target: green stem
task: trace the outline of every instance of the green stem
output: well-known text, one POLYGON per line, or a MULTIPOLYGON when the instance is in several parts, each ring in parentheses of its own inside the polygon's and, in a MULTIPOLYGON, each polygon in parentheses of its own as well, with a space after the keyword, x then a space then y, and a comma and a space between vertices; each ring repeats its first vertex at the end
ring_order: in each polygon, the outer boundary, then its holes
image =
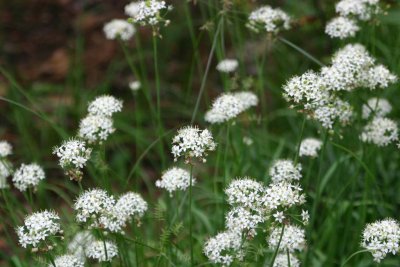
POLYGON ((365 249, 367 250, 361 250, 356 252, 351 255, 345 260, 341 266, 342 267, 344 267, 346 263, 350 261, 350 259, 351 259, 355 256, 357 255, 365 252, 369 252, 369 250, 365 249))
POLYGON ((276 257, 278 253, 279 249, 282 239, 284 233, 285 225, 286 224, 283 224, 279 239, 278 244, 275 250, 271 261, 269 266, 272 267, 273 267, 276 257))
POLYGON ((286 39, 282 37, 278 37, 278 40, 284 43, 293 48, 297 51, 301 53, 303 55, 308 58, 312 61, 317 64, 321 67, 322 67, 326 66, 320 61, 314 57, 306 51, 300 47, 294 44, 286 39))
POLYGON ((192 226, 193 228, 192 222, 193 218, 192 209, 192 190, 193 166, 194 165, 190 164, 190 176, 189 195, 189 223, 190 241, 190 258, 191 266, 194 266, 193 247, 193 231, 192 226))

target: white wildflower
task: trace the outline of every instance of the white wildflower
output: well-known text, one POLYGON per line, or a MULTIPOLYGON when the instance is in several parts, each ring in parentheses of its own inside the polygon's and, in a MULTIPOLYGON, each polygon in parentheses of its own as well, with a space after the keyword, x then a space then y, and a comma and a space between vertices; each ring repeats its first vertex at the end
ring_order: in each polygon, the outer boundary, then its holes
POLYGON ((282 211, 278 211, 274 213, 273 216, 276 222, 282 223, 285 218, 284 213, 282 211))
POLYGON ((133 25, 126 21, 121 19, 113 19, 113 20, 109 22, 104 25, 103 30, 107 39, 113 40, 119 38, 122 40, 126 41, 132 38, 136 31, 133 25))
POLYGON ((250 146, 254 143, 253 139, 251 137, 245 136, 244 136, 242 140, 245 145, 250 146))
POLYGON ((384 118, 376 117, 364 127, 363 131, 360 136, 360 139, 364 142, 371 143, 381 147, 389 144, 398 140, 398 127, 396 122, 388 118, 384 118))
POLYGON ((277 183, 283 181, 298 181, 302 177, 301 172, 301 164, 296 164, 296 166, 292 160, 276 160, 270 168, 269 170, 269 174, 273 183, 277 183))
POLYGON ((252 92, 248 91, 240 91, 242 92, 237 92, 233 93, 233 96, 237 98, 241 104, 241 112, 243 112, 248 109, 252 107, 257 106, 259 101, 258 96, 252 92))
POLYGON ((371 19, 373 15, 374 15, 380 12, 379 4, 379 0, 340 0, 336 5, 336 12, 340 14, 342 16, 353 16, 361 20, 366 21, 371 19))
POLYGON ((117 112, 121 112, 123 104, 121 100, 119 100, 112 96, 107 95, 103 95, 96 98, 96 99, 89 103, 88 110, 89 114, 95 115, 110 116, 117 112))
POLYGON ((76 233, 72 239, 68 244, 67 248, 69 253, 73 254, 75 256, 83 261, 85 260, 86 256, 86 252, 87 246, 91 243, 95 241, 95 238, 90 231, 87 230, 76 233))
POLYGON ((376 262, 379 262, 386 257, 386 255, 390 253, 394 255, 399 252, 400 232, 400 227, 398 222, 393 219, 389 218, 384 220, 375 222, 367 225, 363 232, 361 246, 370 251, 372 254, 376 262))
POLYGON ((215 264, 220 264, 223 266, 228 266, 232 264, 235 259, 241 259, 243 253, 241 250, 241 243, 242 243, 240 235, 237 233, 228 231, 217 234, 215 237, 208 239, 204 246, 204 253, 211 262, 215 264))
POLYGON ((391 84, 395 83, 398 80, 396 75, 391 73, 385 66, 381 65, 377 65, 369 69, 364 82, 364 86, 370 89, 374 89, 378 88, 382 89, 387 87, 391 84))
POLYGON ((267 5, 266 5, 256 10, 252 11, 249 17, 248 27, 254 31, 259 33, 259 28, 263 28, 266 32, 271 33, 277 33, 284 28, 286 30, 290 29, 290 25, 291 21, 289 16, 285 12, 278 8, 274 9, 267 5))
POLYGON ((230 210, 226 216, 226 226, 228 230, 233 231, 240 233, 246 233, 251 236, 256 236, 256 229, 259 223, 264 222, 264 218, 257 212, 251 211, 246 209, 242 207, 236 207, 230 210))
POLYGON ((225 190, 227 197, 227 201, 230 205, 235 206, 240 206, 251 209, 258 210, 262 205, 262 200, 264 196, 265 192, 264 186, 260 183, 247 177, 242 178, 237 178, 231 182, 225 190))
POLYGON ((189 126, 180 129, 177 134, 172 141, 172 153, 176 161, 180 157, 184 157, 186 162, 190 162, 191 159, 196 158, 201 159, 204 163, 206 160, 207 152, 215 150, 216 146, 210 131, 206 129, 201 131, 198 127, 189 126))
POLYGON ((134 216, 138 218, 143 217, 144 213, 146 212, 148 208, 148 204, 147 203, 142 197, 142 196, 137 193, 132 192, 128 192, 120 196, 115 206, 116 209, 118 210, 121 217, 128 218, 134 216))
POLYGON ((205 118, 206 121, 212 123, 222 123, 230 120, 237 117, 242 111, 242 107, 241 103, 238 98, 237 98, 232 94, 228 93, 224 93, 214 100, 211 110, 206 113, 205 118))
POLYGON ((312 116, 318 121, 319 121, 324 128, 331 129, 336 121, 343 125, 349 124, 354 114, 353 109, 348 102, 346 102, 338 98, 334 98, 329 104, 317 108, 312 116))
POLYGON ((141 87, 141 82, 136 80, 135 81, 131 81, 129 84, 129 88, 134 92, 138 91, 141 87))
POLYGON ((392 107, 388 100, 380 98, 381 99, 377 98, 373 97, 375 98, 370 98, 367 102, 367 103, 362 106, 362 118, 364 119, 368 119, 371 115, 375 117, 383 117, 390 113, 392 109, 392 107))
POLYGON ((22 164, 15 172, 12 178, 14 185, 18 190, 23 191, 28 190, 26 189, 31 188, 35 190, 38 185, 40 181, 45 179, 45 173, 42 167, 35 163, 31 163, 33 164, 22 164))
POLYGON ((118 249, 115 243, 111 241, 105 241, 97 240, 99 241, 95 241, 88 245, 87 250, 87 256, 90 258, 95 259, 100 262, 110 261, 115 257, 118 255, 118 249))
POLYGON ((88 141, 90 143, 101 143, 107 139, 109 135, 113 133, 115 129, 113 125, 113 121, 110 117, 99 115, 89 115, 81 120, 79 128, 78 136, 83 139, 88 141))
POLYGON ((335 38, 343 39, 351 37, 354 37, 356 33, 360 29, 355 20, 347 18, 348 17, 336 17, 328 22, 325 29, 325 33, 329 35, 330 37, 335 38))
POLYGON ((302 210, 302 211, 301 215, 303 224, 306 225, 308 224, 310 216, 308 210, 302 210))
MULTIPOLYGON (((281 241, 279 246, 279 250, 285 252, 288 250, 289 252, 300 251, 304 249, 306 244, 305 237, 305 230, 295 225, 286 225, 284 229, 281 241)), ((282 231, 282 227, 274 227, 269 237, 268 242, 270 248, 275 250, 278 245, 281 235, 282 231)))
MULTIPOLYGON (((273 267, 289 267, 288 256, 286 252, 282 252, 282 253, 277 254, 273 267)), ((298 258, 292 254, 290 252, 289 256, 290 262, 290 267, 300 267, 300 262, 298 258)))
POLYGON ((12 154, 12 147, 10 143, 6 141, 0 141, 0 158, 2 158, 8 156, 12 154))
POLYGON ((80 267, 84 267, 84 262, 80 259, 76 257, 73 255, 63 255, 55 258, 54 262, 56 266, 52 266, 54 265, 52 263, 48 264, 48 267, 80 267))
POLYGON ((266 189, 264 200, 264 206, 270 210, 274 210, 280 208, 288 208, 305 203, 305 195, 301 193, 302 191, 301 186, 291 184, 285 181, 282 182, 270 184, 266 189))
MULTIPOLYGON (((171 196, 174 191, 180 190, 184 191, 185 190, 189 187, 190 183, 190 172, 184 169, 176 167, 172 167, 164 172, 162 175, 161 180, 157 180, 156 182, 156 186, 162 188, 166 189, 170 194, 171 196)), ((192 176, 192 186, 196 182, 194 178, 192 176)))
POLYGON ((322 146, 322 142, 318 139, 314 138, 306 138, 301 142, 299 152, 299 156, 317 157, 318 153, 322 146))
POLYGON ((7 182, 7 177, 9 177, 13 172, 13 166, 11 162, 10 162, 6 159, 0 159, 0 189, 6 188, 10 187, 9 186, 7 182))
POLYGON ((228 73, 234 72, 237 68, 238 68, 239 64, 237 59, 223 59, 225 60, 221 60, 216 67, 216 68, 219 72, 228 73))
POLYGON ((31 246, 34 248, 38 248, 42 242, 49 247, 46 248, 50 249, 51 247, 50 243, 51 243, 50 237, 52 237, 61 232, 60 222, 60 218, 54 211, 45 211, 33 213, 25 218, 24 225, 17 227, 16 231, 19 239, 19 242, 23 248, 28 248, 26 247, 31 246))
POLYGON ((167 9, 167 5, 166 5, 165 1, 153 0, 142 0, 137 2, 133 2, 125 6, 125 13, 132 19, 134 23, 138 23, 141 25, 151 25, 153 26, 158 24, 162 20, 160 12, 165 9, 167 9))
POLYGON ((74 203, 74 208, 77 213, 76 218, 78 222, 85 222, 91 218, 98 218, 107 211, 111 211, 115 204, 115 200, 113 197, 108 195, 106 191, 99 189, 90 189, 82 193, 74 203))

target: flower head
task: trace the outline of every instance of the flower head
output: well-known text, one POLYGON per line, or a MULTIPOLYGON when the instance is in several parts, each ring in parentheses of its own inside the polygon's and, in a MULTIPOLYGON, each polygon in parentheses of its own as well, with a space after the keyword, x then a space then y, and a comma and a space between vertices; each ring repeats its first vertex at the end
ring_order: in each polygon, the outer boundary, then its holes
POLYGON ((141 82, 136 80, 135 81, 131 81, 129 84, 129 88, 134 92, 138 91, 141 87, 141 82))
POLYGON ((42 167, 35 163, 31 163, 33 164, 22 164, 15 172, 12 178, 13 184, 14 182, 15 187, 21 191, 25 191, 29 188, 31 188, 35 189, 38 185, 40 181, 45 179, 45 173, 42 167))
POLYGON ((152 26, 156 25, 163 20, 160 13, 163 10, 167 9, 167 5, 166 5, 165 1, 153 0, 142 0, 137 2, 133 2, 125 6, 125 13, 131 18, 133 22, 142 25, 152 25, 152 26))
POLYGON ((229 266, 236 259, 240 259, 243 253, 241 250, 241 239, 239 234, 235 232, 227 231, 218 234, 214 237, 210 238, 204 245, 204 253, 211 262, 215 264, 220 264, 223 266, 229 266))
POLYGON ((346 39, 344 38, 354 37, 357 31, 360 29, 355 20, 347 18, 348 17, 337 17, 328 22, 326 26, 325 31, 326 34, 333 38, 346 39))
POLYGON ((262 200, 264 196, 265 192, 264 186, 260 183, 250 178, 247 177, 243 178, 237 178, 231 182, 225 190, 227 197, 227 201, 230 205, 235 206, 241 206, 247 208, 258 210, 262 205, 262 200))
POLYGON ((96 98, 96 99, 89 103, 88 110, 89 113, 93 115, 110 116, 117 112, 121 112, 123 104, 121 100, 119 100, 112 96, 107 95, 103 95, 96 98))
MULTIPOLYGON (((162 188, 166 189, 170 194, 171 196, 174 191, 180 190, 184 191, 185 190, 189 187, 190 183, 190 172, 184 169, 176 167, 172 167, 164 172, 162 175, 161 180, 157 180, 156 182, 156 186, 162 188)), ((192 180, 192 186, 195 182, 195 180, 193 177, 192 180)))
POLYGON ((90 231, 86 230, 85 231, 81 231, 75 234, 72 239, 68 244, 67 248, 69 253, 74 255, 76 257, 84 261, 86 257, 86 251, 89 244, 95 241, 95 238, 90 231))
POLYGON ((386 255, 390 253, 394 255, 398 253, 400 248, 399 244, 400 240, 400 227, 398 222, 393 219, 389 218, 384 220, 375 222, 367 225, 363 232, 361 246, 370 251, 372 254, 376 262, 379 262, 386 257, 386 255))
POLYGON ((124 20, 120 19, 113 19, 113 20, 109 22, 104 25, 103 30, 107 39, 113 40, 119 38, 122 40, 126 41, 130 39, 134 35, 136 31, 133 25, 124 20))
POLYGON ((318 139, 314 138, 307 138, 303 140, 302 141, 300 145, 299 154, 299 156, 302 156, 315 157, 318 155, 318 151, 320 150, 322 146, 322 142, 318 139))
POLYGON ((93 242, 88 245, 87 250, 86 252, 88 257, 96 260, 100 262, 110 261, 115 257, 118 255, 118 250, 117 246, 114 242, 110 241, 103 241, 99 240, 93 242))
POLYGON ((12 154, 12 147, 10 143, 6 141, 0 141, 0 158, 3 158, 8 156, 12 154))
POLYGON ((215 150, 216 144, 214 141, 210 131, 206 129, 201 131, 198 127, 188 126, 185 127, 180 129, 177 134, 172 141, 172 154, 174 155, 175 161, 180 157, 184 157, 186 162, 190 162, 191 159, 197 158, 203 161, 206 161, 207 152, 215 150))
POLYGON ((45 210, 45 211, 33 213, 25 218, 24 225, 17 227, 16 231, 19 239, 19 242, 23 248, 27 248, 29 245, 33 248, 37 248, 41 245, 47 245, 46 249, 50 249, 53 247, 49 244, 53 244, 52 243, 50 238, 54 236, 61 231, 60 222, 59 224, 60 218, 55 212, 45 210))
MULTIPOLYGON (((295 225, 286 225, 284 229, 283 228, 283 233, 281 241, 279 245, 279 250, 286 252, 287 250, 290 252, 299 251, 303 250, 306 244, 305 237, 305 230, 295 225)), ((281 235, 282 231, 282 227, 274 227, 269 237, 268 242, 270 248, 275 250, 278 245, 281 235)))
POLYGON ((382 89, 387 87, 391 84, 395 83, 398 79, 396 75, 390 72, 385 66, 381 65, 378 65, 371 67, 365 75, 363 82, 364 83, 363 85, 368 88, 372 90, 375 89, 382 89))
POLYGON ((396 122, 390 119, 386 118, 375 117, 374 119, 365 126, 360 136, 360 138, 363 142, 370 143, 374 144, 381 147, 389 144, 398 140, 398 127, 396 122))
MULTIPOLYGON (((80 259, 76 257, 73 255, 63 255, 55 258, 54 263, 55 263, 55 267, 84 267, 84 262, 80 259)), ((48 267, 54 267, 53 264, 48 264, 48 267)))
POLYGON ((383 117, 390 113, 392 109, 392 107, 388 100, 380 98, 381 99, 377 98, 373 97, 375 98, 370 98, 367 102, 367 103, 362 106, 362 118, 364 119, 368 119, 371 115, 375 117, 383 117))
POLYGON ((234 72, 237 68, 239 64, 237 59, 225 59, 221 61, 220 61, 216 67, 216 68, 219 72, 228 73, 234 72))
POLYGON ((270 210, 274 210, 280 208, 286 209, 287 208, 305 203, 305 195, 301 193, 302 191, 301 186, 291 184, 286 181, 282 181, 282 182, 270 184, 266 189, 264 200, 264 206, 270 210))
POLYGON ((260 213, 246 209, 242 207, 235 207, 231 210, 230 210, 226 216, 226 225, 227 229, 231 231, 238 232, 239 234, 243 233, 247 233, 248 235, 252 236, 256 235, 256 229, 259 223, 263 222, 265 219, 260 213))
POLYGON ((300 164, 295 165, 293 161, 289 160, 278 160, 273 163, 273 164, 269 170, 269 174, 271 178, 272 182, 277 183, 283 181, 296 181, 300 180, 301 176, 301 169, 302 169, 300 164))
POLYGON ((113 120, 109 117, 104 116, 100 115, 89 115, 83 119, 80 123, 78 135, 81 138, 88 141, 90 143, 101 143, 107 139, 109 135, 113 133, 115 129, 113 125, 113 120))
POLYGON ((286 30, 290 29, 290 25, 291 21, 289 16, 285 12, 278 8, 274 9, 267 5, 262 7, 251 12, 249 18, 248 27, 254 31, 259 33, 260 28, 265 30, 268 33, 272 33, 276 34, 282 29, 286 30))
POLYGON ((350 16, 355 17, 361 20, 366 21, 371 19, 373 15, 374 15, 380 12, 379 4, 379 0, 340 0, 336 5, 336 12, 343 16, 349 17, 350 16))
MULTIPOLYGON (((289 267, 288 256, 286 252, 280 252, 282 253, 278 253, 276 257, 274 262, 273 267, 289 267)), ((293 267, 300 267, 300 262, 298 258, 292 254, 290 252, 289 256, 290 262, 290 266, 293 267)))
POLYGON ((74 203, 74 208, 77 213, 76 218, 78 222, 87 222, 88 219, 93 218, 99 218, 103 214, 108 211, 112 210, 115 203, 115 199, 111 196, 108 195, 106 191, 99 189, 90 189, 83 192, 74 203))
POLYGON ((9 186, 7 182, 7 177, 11 175, 13 172, 13 166, 11 162, 10 162, 6 159, 1 159, 0 162, 0 189, 6 188, 10 187, 9 186))

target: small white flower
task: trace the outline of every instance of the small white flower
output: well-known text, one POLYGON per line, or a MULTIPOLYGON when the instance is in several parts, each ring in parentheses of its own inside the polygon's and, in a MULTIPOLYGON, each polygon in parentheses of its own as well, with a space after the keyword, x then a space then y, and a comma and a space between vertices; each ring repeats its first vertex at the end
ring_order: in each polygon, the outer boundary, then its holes
POLYGON ((257 212, 251 211, 246 209, 242 207, 236 207, 230 210, 226 216, 226 228, 231 231, 234 231, 240 233, 246 233, 250 236, 256 236, 256 229, 259 223, 264 222, 264 218, 257 212))
POLYGON ((370 122, 365 126, 360 136, 360 138, 363 142, 370 143, 374 144, 381 147, 389 144, 398 140, 398 127, 396 122, 388 118, 384 118, 376 117, 370 122))
POLYGON ((137 81, 131 81, 129 84, 129 88, 134 92, 138 91, 141 87, 141 82, 136 80, 137 81))
POLYGON ((259 32, 259 29, 262 28, 268 33, 272 33, 276 34, 283 29, 287 30, 291 28, 290 27, 291 19, 285 12, 278 8, 274 9, 267 5, 252 11, 249 17, 249 21, 247 25, 250 29, 256 32, 259 32))
POLYGON ((0 159, 0 189, 8 188, 9 186, 7 182, 7 177, 9 177, 13 172, 13 166, 11 162, 10 162, 6 159, 0 159))
POLYGON ((318 153, 322 146, 322 142, 318 139, 314 138, 307 138, 303 140, 302 141, 300 145, 299 154, 299 156, 318 157, 318 153))
POLYGON ((394 255, 399 252, 400 244, 399 246, 400 238, 400 227, 398 222, 393 219, 389 218, 384 220, 375 222, 367 225, 363 232, 361 246, 370 251, 372 254, 376 262, 379 262, 386 257, 386 255, 390 253, 394 255))
POLYGON ((306 225, 308 224, 310 216, 308 210, 302 210, 302 211, 301 215, 303 224, 306 225))
POLYGON ((231 182, 225 190, 227 197, 227 201, 230 205, 235 206, 244 206, 242 207, 258 210, 260 209, 263 203, 263 199, 265 192, 264 186, 260 183, 248 177, 242 178, 237 178, 231 182))
POLYGON ((273 183, 277 183, 283 181, 298 181, 302 177, 301 172, 301 168, 302 170, 301 164, 297 164, 296 166, 292 160, 284 160, 280 159, 282 160, 276 160, 273 164, 269 170, 269 174, 273 183))
POLYGON ((111 261, 112 261, 112 259, 118 255, 118 249, 115 243, 111 241, 105 241, 97 240, 99 241, 95 241, 88 245, 87 250, 87 256, 90 258, 95 259, 100 262, 111 261))
POLYGON ((137 2, 133 2, 125 6, 125 13, 132 19, 134 23, 138 23, 141 25, 155 25, 164 20, 162 20, 160 12, 168 8, 165 1, 153 0, 142 0, 137 2))
MULTIPOLYGON (((273 265, 273 267, 289 267, 288 258, 288 256, 286 252, 281 252, 276 256, 275 261, 273 265)), ((297 257, 290 253, 289 255, 290 263, 290 267, 300 267, 300 262, 298 258, 297 257)))
POLYGON ((89 103, 88 110, 89 113, 93 115, 111 116, 115 113, 121 111, 123 105, 122 101, 117 99, 112 96, 104 95, 96 98, 96 99, 89 103))
POLYGON ((237 68, 238 68, 239 64, 237 59, 225 59, 221 61, 220 61, 216 67, 216 68, 219 72, 228 73, 234 72, 237 68))
POLYGON ((304 249, 306 244, 305 235, 305 230, 295 225, 286 225, 283 232, 282 238, 280 243, 279 242, 281 235, 282 231, 282 227, 277 227, 273 228, 268 240, 269 247, 272 249, 276 249, 279 243, 279 251, 283 251, 285 252, 288 250, 289 252, 300 251, 304 249))
POLYGON ((280 211, 278 211, 274 213, 273 216, 277 222, 282 223, 285 218, 285 217, 282 211, 278 212, 280 211))
POLYGON ((12 154, 12 147, 10 143, 6 141, 0 141, 0 158, 2 158, 8 156, 12 154))
POLYGON ((208 239, 204 246, 204 253, 211 262, 215 264, 220 264, 223 266, 230 266, 235 259, 241 259, 243 253, 241 250, 241 243, 242 243, 240 235, 235 232, 227 231, 218 234, 214 237, 208 239))
POLYGON ((326 26, 325 31, 326 34, 333 38, 346 39, 344 38, 354 37, 356 33, 360 29, 357 24, 355 20, 344 17, 337 17, 328 22, 326 26))
POLYGON ((61 231, 60 222, 59 224, 60 218, 54 211, 45 211, 33 213, 25 218, 24 225, 17 227, 16 231, 19 239, 19 242, 23 248, 27 248, 29 246, 36 248, 41 244, 45 245, 49 247, 51 244, 51 240, 48 238, 54 236, 61 231))
POLYGON ((31 163, 33 164, 22 164, 15 172, 12 178, 14 185, 18 190, 23 191, 28 190, 26 189, 31 188, 35 189, 38 185, 40 181, 45 179, 45 173, 41 166, 35 163, 31 163))
POLYGON ((172 153, 176 161, 180 157, 184 157, 186 162, 188 162, 192 159, 197 158, 205 162, 206 160, 207 152, 215 150, 216 146, 210 131, 206 129, 201 131, 198 127, 188 126, 185 127, 180 129, 177 134, 172 141, 172 153))
POLYGON ((375 98, 370 98, 367 102, 367 103, 362 106, 362 118, 364 119, 368 119, 371 115, 375 117, 383 117, 390 113, 392 109, 392 107, 388 100, 380 98, 381 99, 377 98, 373 97, 375 98))
POLYGON ((253 139, 247 136, 244 136, 242 140, 245 145, 250 146, 254 143, 253 139))
POLYGON ((107 139, 109 135, 113 133, 115 129, 113 125, 113 120, 109 117, 104 116, 100 115, 89 115, 83 119, 80 123, 78 135, 81 138, 86 140, 90 143, 101 143, 107 139))
POLYGON ((345 17, 353 16, 361 20, 366 21, 371 19, 373 15, 374 15, 380 12, 379 1, 380 0, 340 0, 336 5, 336 12, 345 17))
POLYGON ((270 184, 266 189, 264 200, 264 206, 270 210, 274 210, 280 208, 288 208, 305 203, 305 195, 301 193, 302 190, 300 186, 291 184, 286 181, 282 181, 282 182, 270 184))
POLYGON ((107 39, 113 40, 119 38, 122 40, 126 41, 132 38, 136 31, 133 25, 132 25, 126 21, 121 19, 113 19, 113 20, 104 25, 104 26, 103 30, 107 39))
MULTIPOLYGON (((73 255, 63 255, 55 258, 54 263, 55 263, 55 267, 84 267, 84 262, 80 259, 76 257, 73 255)), ((49 266, 47 267, 54 267, 52 263, 51 263, 47 265, 49 266)))
POLYGON ((381 65, 376 65, 368 70, 368 73, 365 75, 364 86, 372 90, 375 89, 383 89, 396 82, 397 82, 398 79, 396 75, 391 73, 385 66, 381 65))
MULTIPOLYGON (((156 181, 156 186, 162 188, 166 189, 170 194, 171 196, 174 191, 180 190, 184 191, 185 190, 189 187, 190 183, 190 172, 184 169, 175 167, 172 167, 163 173, 161 179, 156 181)), ((192 176, 192 185, 194 185, 196 181, 192 176)))
POLYGON ((242 111, 240 112, 243 112, 248 109, 252 107, 254 107, 258 105, 259 100, 257 96, 257 95, 252 92, 248 91, 239 91, 241 92, 237 92, 233 93, 233 96, 237 98, 241 104, 242 108, 241 107, 242 111))
POLYGON ((99 189, 90 189, 83 192, 78 198, 75 202, 73 207, 77 213, 76 218, 78 222, 87 222, 88 219, 93 218, 99 218, 103 214, 108 211, 112 210, 115 203, 115 199, 111 196, 108 195, 106 191, 99 189))
POLYGON ((132 192, 128 192, 119 197, 119 198, 115 206, 121 216, 127 219, 130 217, 134 216, 138 218, 143 217, 144 213, 146 212, 148 208, 148 204, 147 203, 142 197, 142 196, 136 193, 132 192))

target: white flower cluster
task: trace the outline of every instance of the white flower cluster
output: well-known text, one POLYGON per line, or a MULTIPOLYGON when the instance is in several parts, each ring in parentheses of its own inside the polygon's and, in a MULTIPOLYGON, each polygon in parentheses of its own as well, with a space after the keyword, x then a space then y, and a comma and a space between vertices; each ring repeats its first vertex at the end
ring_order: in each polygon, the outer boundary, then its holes
POLYGON ((78 136, 83 139, 88 141, 89 143, 93 143, 105 141, 111 133, 112 134, 115 130, 113 125, 113 121, 111 117, 99 115, 89 115, 81 120, 78 133, 78 136))
POLYGON ((94 115, 98 115, 105 116, 109 117, 113 115, 114 113, 119 112, 122 110, 123 102, 119 100, 112 96, 107 95, 103 95, 96 98, 96 99, 89 103, 88 110, 89 114, 94 115))
POLYGON ((72 239, 68 244, 67 248, 69 253, 80 259, 82 261, 84 261, 87 256, 86 250, 87 250, 88 245, 95 241, 95 237, 92 235, 90 231, 86 230, 85 231, 81 231, 75 234, 72 239))
POLYGON ((306 203, 305 202, 305 196, 302 192, 302 188, 298 185, 292 184, 286 181, 275 183, 270 184, 266 189, 264 200, 264 206, 270 210, 286 209, 306 203))
POLYGON ((34 191, 38 185, 40 181, 45 179, 45 173, 42 167, 35 163, 30 163, 32 164, 22 164, 15 172, 12 178, 14 185, 17 189, 21 191, 25 191, 29 188, 32 188, 34 191))
POLYGON ((290 17, 285 12, 278 8, 275 9, 267 5, 259 8, 251 12, 249 16, 249 21, 247 25, 250 29, 256 32, 260 32, 260 28, 264 30, 268 33, 276 34, 282 30, 286 30, 290 29, 291 25, 290 26, 291 21, 290 17))
POLYGON ((141 87, 141 82, 136 80, 129 82, 129 86, 130 90, 134 92, 138 91, 141 87))
POLYGON ((239 206, 244 207, 250 209, 260 210, 262 206, 262 200, 265 194, 265 189, 264 185, 248 177, 238 178, 233 180, 228 186, 225 190, 225 194, 227 195, 227 202, 232 206, 239 206))
POLYGON ((298 181, 302 177, 301 172, 302 169, 301 164, 296 164, 291 160, 285 160, 282 159, 275 161, 269 170, 269 174, 273 183, 277 183, 283 181, 287 181, 289 182, 294 181, 298 181))
POLYGON ((370 251, 372 254, 376 262, 379 262, 386 257, 386 255, 390 253, 394 255, 398 253, 400 248, 399 241, 400 243, 400 227, 398 222, 393 219, 389 218, 384 220, 375 222, 367 225, 363 232, 361 246, 370 251))
POLYGON ((300 251, 304 249, 306 245, 305 234, 305 230, 295 225, 288 224, 282 229, 282 227, 274 227, 268 239, 268 243, 271 249, 275 249, 279 246, 279 250, 285 252, 288 250, 289 252, 300 251), (279 243, 280 237, 281 241, 279 245, 279 243), (282 230, 283 230, 283 234, 282 234, 282 230))
POLYGON ((78 222, 87 222, 91 227, 100 228, 112 232, 118 232, 123 233, 123 229, 131 217, 141 218, 148 209, 147 204, 139 194, 131 192, 126 193, 119 197, 118 201, 115 201, 114 197, 107 194, 104 190, 98 189, 91 189, 84 192, 76 201, 73 208, 78 212, 76 217, 78 222))
POLYGON ((212 124, 225 122, 235 118, 241 113, 254 106, 258 106, 258 97, 254 93, 246 91, 241 92, 231 93, 224 93, 218 97, 214 101, 211 109, 205 113, 205 119, 206 121, 212 124))
POLYGON ((322 146, 322 142, 318 139, 314 138, 306 138, 304 139, 303 139, 300 145, 299 152, 299 156, 317 157, 318 153, 322 146))
POLYGON ((241 259, 243 254, 241 250, 241 239, 240 235, 236 232, 227 231, 218 234, 214 237, 208 239, 204 246, 204 253, 211 262, 216 264, 220 264, 223 266, 228 266, 232 264, 235 259, 241 259))
POLYGON ((12 154, 12 147, 10 143, 6 141, 0 141, 0 158, 3 158, 8 156, 12 154))
POLYGON ((107 39, 114 40, 118 38, 122 40, 126 41, 132 38, 136 31, 133 25, 126 21, 121 19, 114 19, 104 25, 103 30, 107 39))
POLYGON ((380 98, 373 97, 368 100, 367 103, 362 106, 362 119, 367 119, 371 117, 369 116, 378 117, 384 117, 391 112, 392 108, 392 107, 388 100, 380 98))
POLYGON ((172 141, 172 153, 176 162, 179 157, 185 157, 185 162, 189 162, 196 157, 204 162, 206 161, 207 152, 215 150, 216 144, 213 139, 211 132, 207 129, 201 130, 197 127, 189 126, 180 129, 174 137, 172 141))
POLYGON ((379 117, 375 117, 365 126, 359 138, 364 142, 371 143, 381 147, 389 145, 389 144, 398 140, 398 126, 396 122, 390 119, 386 118, 379 117))
POLYGON ((54 262, 55 264, 55 266, 52 265, 54 264, 48 264, 48 267, 84 267, 84 262, 82 261, 78 258, 73 255, 63 255, 55 258, 54 262))
POLYGON ((79 181, 82 177, 82 173, 80 169, 82 169, 86 164, 86 163, 90 158, 91 153, 92 149, 87 147, 85 142, 77 139, 72 139, 63 142, 61 146, 54 148, 53 152, 59 159, 59 163, 60 165, 72 179, 75 179, 79 181))
POLYGON ((336 17, 329 21, 325 29, 325 33, 329 35, 330 37, 335 38, 343 39, 351 37, 354 37, 356 33, 360 29, 355 20, 345 17, 336 17))
POLYGON ((117 246, 114 242, 110 241, 103 241, 99 240, 93 242, 88 245, 87 250, 86 252, 88 257, 96 260, 100 262, 110 261, 115 257, 118 255, 118 250, 117 246))
MULTIPOLYGON (((277 254, 273 267, 288 267, 289 265, 288 257, 287 253, 283 252, 277 254)), ((290 267, 300 267, 300 262, 298 258, 294 255, 290 253, 289 256, 290 263, 290 267)))
POLYGON ((265 219, 261 213, 256 210, 247 209, 243 207, 238 206, 231 209, 226 216, 226 227, 229 231, 236 232, 240 234, 242 233, 246 233, 250 236, 256 236, 256 229, 259 223, 265 222, 265 219))
POLYGON ((379 0, 340 0, 336 5, 336 12, 340 15, 328 22, 325 29, 325 33, 334 38, 344 39, 350 37, 355 37, 356 32, 360 30, 358 23, 359 20, 363 21, 367 21, 371 19, 375 15, 380 12, 379 0))
MULTIPOLYGON (((161 180, 157 180, 155 184, 156 184, 157 187, 163 188, 169 192, 171 197, 174 191, 180 190, 184 191, 185 190, 189 187, 190 183, 190 172, 184 169, 176 167, 172 167, 164 172, 162 175, 161 180)), ((192 176, 192 185, 194 185, 196 181, 192 176)))
POLYGON ((54 211, 45 211, 33 213, 25 218, 24 225, 17 227, 16 231, 19 239, 19 242, 23 248, 27 248, 28 246, 32 246, 32 248, 38 248, 43 242, 43 245, 47 246, 46 249, 52 249, 52 244, 50 238, 61 232, 61 228, 59 222, 60 218, 54 211))
POLYGON ((303 111, 305 110, 309 118, 313 118, 320 122, 323 127, 331 130, 336 121, 343 125, 349 124, 354 114, 353 108, 350 104, 339 97, 339 91, 352 91, 358 88, 367 88, 369 89, 384 88, 396 81, 397 77, 388 70, 383 65, 375 65, 375 60, 361 44, 349 44, 336 52, 332 58, 332 65, 323 67, 319 73, 308 71, 302 75, 294 77, 287 82, 283 89, 283 97, 295 107, 303 111))
POLYGON ((225 60, 221 60, 216 67, 216 69, 220 72, 225 73, 229 73, 233 72, 238 68, 239 64, 238 60, 236 59, 223 59, 225 60))
POLYGON ((135 23, 142 25, 149 25, 154 26, 158 24, 163 21, 160 12, 166 9, 171 9, 166 5, 165 1, 153 0, 142 0, 137 2, 133 2, 125 6, 125 12, 131 19, 135 23))

